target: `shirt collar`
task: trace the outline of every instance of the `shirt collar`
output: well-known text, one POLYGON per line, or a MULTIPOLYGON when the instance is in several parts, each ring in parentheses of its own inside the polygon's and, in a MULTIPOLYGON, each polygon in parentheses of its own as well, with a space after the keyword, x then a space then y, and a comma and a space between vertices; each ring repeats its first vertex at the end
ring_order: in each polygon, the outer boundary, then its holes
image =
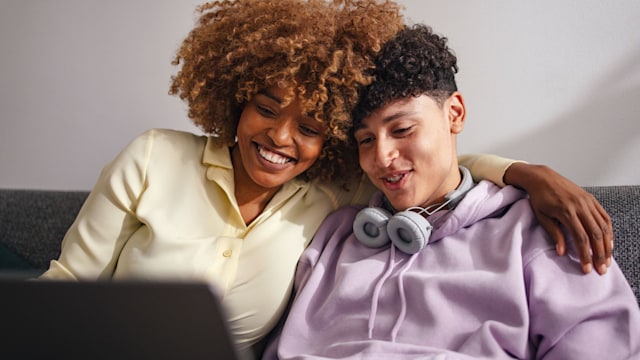
POLYGON ((233 168, 231 160, 230 151, 229 147, 225 146, 221 146, 213 140, 211 135, 207 140, 203 155, 203 164, 222 168, 231 170, 233 168))

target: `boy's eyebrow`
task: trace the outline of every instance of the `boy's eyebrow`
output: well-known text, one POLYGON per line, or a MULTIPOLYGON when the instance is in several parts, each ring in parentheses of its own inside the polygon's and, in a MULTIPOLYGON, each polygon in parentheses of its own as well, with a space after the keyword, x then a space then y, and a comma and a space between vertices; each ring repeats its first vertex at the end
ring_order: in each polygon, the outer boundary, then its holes
POLYGON ((417 113, 414 111, 399 111, 394 113, 387 116, 382 120, 384 124, 388 123, 398 118, 404 117, 412 115, 417 113))
MULTIPOLYGON (((390 114, 386 116, 382 119, 383 124, 386 124, 398 118, 404 117, 416 114, 418 112, 412 111, 399 111, 392 114, 390 114)), ((361 121, 359 125, 353 130, 356 131, 366 128, 363 121, 361 121)))

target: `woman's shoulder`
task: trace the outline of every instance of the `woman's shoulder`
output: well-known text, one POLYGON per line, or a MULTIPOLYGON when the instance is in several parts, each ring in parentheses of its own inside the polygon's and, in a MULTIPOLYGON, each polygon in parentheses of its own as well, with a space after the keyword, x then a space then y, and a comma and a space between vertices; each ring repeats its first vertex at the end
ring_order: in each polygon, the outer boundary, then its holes
POLYGON ((208 136, 177 130, 158 128, 152 128, 136 136, 130 143, 127 148, 132 150, 139 149, 135 152, 143 151, 149 155, 149 153, 170 155, 171 154, 181 154, 195 152, 201 155, 207 142, 208 136))
POLYGON ((204 135, 199 135, 184 131, 154 128, 146 131, 138 135, 130 141, 128 145, 123 148, 113 161, 116 164, 131 164, 136 163, 145 168, 152 162, 168 163, 175 159, 177 162, 184 162, 185 157, 196 157, 201 159, 206 145, 208 137, 204 135), (154 158, 159 161, 153 161, 154 158))
POLYGON ((193 144, 205 144, 207 140, 208 136, 200 134, 191 133, 186 131, 162 128, 152 128, 139 135, 138 138, 143 138, 150 139, 155 142, 162 144, 164 143, 168 145, 193 144))

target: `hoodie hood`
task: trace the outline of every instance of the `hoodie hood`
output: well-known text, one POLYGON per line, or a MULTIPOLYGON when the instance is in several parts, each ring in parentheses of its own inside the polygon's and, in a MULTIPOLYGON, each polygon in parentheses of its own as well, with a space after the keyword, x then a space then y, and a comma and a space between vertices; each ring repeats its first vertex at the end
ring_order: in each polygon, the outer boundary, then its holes
MULTIPOLYGON (((457 202, 454 209, 444 209, 426 217, 433 228, 425 246, 421 251, 429 251, 428 247, 448 236, 485 218, 500 216, 507 211, 510 205, 527 196, 524 192, 512 187, 499 188, 489 182, 483 181, 462 193, 463 198, 457 202)), ((404 274, 411 266, 420 252, 410 255, 397 252, 395 244, 390 244, 388 258, 385 271, 380 276, 376 282, 371 300, 371 307, 368 324, 368 333, 371 340, 374 331, 380 293, 382 287, 392 274, 397 273, 397 287, 400 303, 400 308, 390 335, 390 339, 394 342, 406 315, 407 307, 407 300, 405 294, 404 274)), ((372 197, 369 205, 373 207, 391 208, 382 192, 378 191, 372 197)))
POLYGON ((511 186, 500 188, 487 181, 482 181, 466 194, 464 199, 452 210, 444 210, 427 217, 427 218, 434 228, 430 238, 429 243, 434 243, 460 230, 486 218, 500 217, 506 212, 513 203, 527 197, 527 193, 511 186))
MULTIPOLYGON (((498 217, 506 211, 510 205, 519 200, 527 197, 526 193, 512 186, 508 186, 500 188, 487 181, 482 181, 464 193, 463 198, 457 202, 455 208, 451 209, 447 208, 443 209, 425 217, 433 227, 428 243, 429 244, 436 242, 447 236, 457 232, 461 228, 467 227, 483 219, 491 217, 498 217)), ((370 207, 378 207, 386 209, 392 213, 395 212, 381 191, 378 191, 372 195, 369 204, 370 207)))

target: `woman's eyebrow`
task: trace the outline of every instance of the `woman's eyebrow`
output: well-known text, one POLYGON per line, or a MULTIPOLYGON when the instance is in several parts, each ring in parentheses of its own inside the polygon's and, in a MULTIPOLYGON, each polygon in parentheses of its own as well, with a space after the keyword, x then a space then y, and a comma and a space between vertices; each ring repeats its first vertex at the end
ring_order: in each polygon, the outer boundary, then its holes
POLYGON ((258 95, 262 95, 267 97, 278 103, 278 104, 282 104, 283 100, 278 97, 267 90, 263 90, 263 91, 258 92, 258 95))

